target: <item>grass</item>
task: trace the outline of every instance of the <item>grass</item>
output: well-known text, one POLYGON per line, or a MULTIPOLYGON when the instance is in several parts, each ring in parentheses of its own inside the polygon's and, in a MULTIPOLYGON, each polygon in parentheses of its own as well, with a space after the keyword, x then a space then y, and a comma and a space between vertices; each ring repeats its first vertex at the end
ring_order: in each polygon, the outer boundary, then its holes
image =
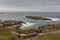
POLYGON ((40 36, 36 38, 30 39, 33 40, 60 40, 60 34, 58 33, 56 34, 48 34, 40 36))
POLYGON ((36 32, 37 33, 41 33, 41 30, 39 29, 40 30, 36 29, 29 29, 27 30, 17 30, 16 32, 20 34, 24 34, 35 33, 36 32))
POLYGON ((8 28, 10 29, 4 28, 0 28, 0 40, 12 40, 10 33, 12 31, 14 31, 14 27, 13 29, 8 28))

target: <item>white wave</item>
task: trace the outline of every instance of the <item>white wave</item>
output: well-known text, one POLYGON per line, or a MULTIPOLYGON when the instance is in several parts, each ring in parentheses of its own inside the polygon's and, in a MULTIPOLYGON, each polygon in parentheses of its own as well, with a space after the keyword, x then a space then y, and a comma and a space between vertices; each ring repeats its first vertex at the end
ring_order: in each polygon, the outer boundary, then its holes
POLYGON ((26 22, 21 24, 23 25, 19 28, 23 29, 26 29, 30 27, 32 27, 36 24, 34 23, 26 22))
POLYGON ((55 18, 47 17, 45 17, 51 19, 53 21, 60 21, 60 19, 59 18, 55 18))

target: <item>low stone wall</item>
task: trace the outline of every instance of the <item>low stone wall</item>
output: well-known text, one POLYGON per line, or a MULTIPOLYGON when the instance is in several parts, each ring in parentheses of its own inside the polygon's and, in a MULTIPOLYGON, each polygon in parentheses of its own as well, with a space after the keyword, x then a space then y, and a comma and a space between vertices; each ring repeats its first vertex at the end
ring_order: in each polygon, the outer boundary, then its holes
POLYGON ((37 33, 33 33, 27 34, 19 34, 15 32, 11 32, 11 35, 14 40, 24 40, 35 37, 36 35, 37 37, 37 33))

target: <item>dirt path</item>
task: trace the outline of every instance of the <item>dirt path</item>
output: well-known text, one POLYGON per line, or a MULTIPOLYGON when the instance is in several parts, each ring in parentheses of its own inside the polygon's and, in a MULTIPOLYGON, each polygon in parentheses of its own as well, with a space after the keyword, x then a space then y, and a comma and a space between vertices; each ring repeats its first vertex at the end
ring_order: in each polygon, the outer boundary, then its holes
MULTIPOLYGON (((39 36, 32 37, 34 38, 44 35, 54 33, 52 34, 60 33, 60 30, 56 31, 53 31, 45 33, 41 33, 37 34, 39 36)), ((25 39, 27 40, 31 40, 32 38, 28 38, 30 39, 25 39)))
POLYGON ((38 35, 44 35, 54 33, 52 34, 60 33, 60 30, 56 31, 53 31, 45 33, 40 33, 36 35, 40 36, 38 35))

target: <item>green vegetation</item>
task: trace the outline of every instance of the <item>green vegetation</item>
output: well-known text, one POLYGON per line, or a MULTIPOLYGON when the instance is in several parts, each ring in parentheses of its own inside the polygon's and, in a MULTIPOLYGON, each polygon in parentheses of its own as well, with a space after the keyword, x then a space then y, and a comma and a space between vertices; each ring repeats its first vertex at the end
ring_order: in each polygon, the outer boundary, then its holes
POLYGON ((42 31, 39 29, 29 29, 27 30, 19 30, 15 31, 18 32, 20 34, 27 34, 37 32, 35 33, 40 33, 42 31))
POLYGON ((40 36, 36 38, 30 39, 33 40, 60 40, 60 34, 58 33, 56 34, 48 34, 40 36))
POLYGON ((10 29, 12 28, 6 29, 8 28, 1 28, 0 26, 0 40, 12 40, 10 33, 10 32, 16 30, 14 28, 10 29))
POLYGON ((18 30, 15 28, 6 28, 0 27, 0 40, 13 40, 11 37, 10 31, 11 32, 12 31, 16 31, 16 32, 24 34, 25 33, 26 34, 36 32, 41 32, 41 31, 33 29, 27 30, 18 30))

